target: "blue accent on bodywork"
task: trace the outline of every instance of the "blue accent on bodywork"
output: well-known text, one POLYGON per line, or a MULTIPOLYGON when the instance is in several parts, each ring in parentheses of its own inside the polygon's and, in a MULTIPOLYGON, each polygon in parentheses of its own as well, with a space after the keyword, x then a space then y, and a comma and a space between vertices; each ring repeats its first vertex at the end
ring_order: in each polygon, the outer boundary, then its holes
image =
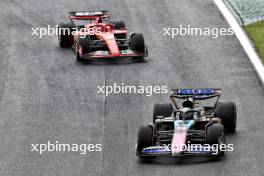
MULTIPOLYGON (((211 148, 205 148, 204 146, 200 146, 202 147, 199 147, 195 149, 189 148, 185 151, 184 150, 184 154, 204 154, 213 155, 217 155, 217 152, 213 150, 212 146, 211 148)), ((170 148, 163 147, 159 146, 158 145, 155 149, 155 147, 151 148, 147 148, 143 149, 142 153, 146 154, 155 155, 155 154, 157 155, 161 154, 159 155, 166 154, 170 154, 171 151, 170 148)))
POLYGON ((181 125, 185 125, 183 126, 186 127, 186 131, 190 129, 193 125, 194 124, 194 120, 175 120, 174 122, 174 126, 175 130, 178 130, 178 126, 179 128, 181 125))
POLYGON ((163 148, 155 148, 157 149, 154 148, 152 149, 143 149, 143 153, 148 154, 158 154, 167 153, 170 151, 167 151, 163 148))
POLYGON ((215 94, 215 89, 211 88, 207 89, 178 89, 177 95, 178 94, 179 95, 211 95, 215 94))

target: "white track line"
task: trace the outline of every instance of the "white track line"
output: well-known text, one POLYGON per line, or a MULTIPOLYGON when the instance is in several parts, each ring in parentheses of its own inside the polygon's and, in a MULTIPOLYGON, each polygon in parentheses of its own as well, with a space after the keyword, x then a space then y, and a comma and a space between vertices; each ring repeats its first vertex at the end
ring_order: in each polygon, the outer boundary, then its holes
POLYGON ((248 56, 256 71, 259 77, 262 84, 263 87, 264 85, 264 67, 259 57, 251 43, 245 32, 241 27, 234 17, 225 4, 222 0, 213 0, 218 7, 221 12, 229 24, 233 29, 237 37, 248 56))

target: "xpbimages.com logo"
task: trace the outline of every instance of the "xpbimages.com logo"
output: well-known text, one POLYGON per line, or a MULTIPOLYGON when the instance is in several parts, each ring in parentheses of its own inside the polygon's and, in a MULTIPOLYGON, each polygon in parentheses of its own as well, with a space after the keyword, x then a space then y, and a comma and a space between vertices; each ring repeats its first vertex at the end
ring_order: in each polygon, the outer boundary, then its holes
POLYGON ((57 141, 54 142, 56 143, 52 143, 51 141, 46 142, 48 143, 36 144, 31 144, 31 150, 32 152, 36 152, 40 154, 42 154, 45 152, 79 152, 79 153, 84 155, 85 154, 88 152, 98 152, 102 151, 102 144, 70 144, 60 143, 57 141))

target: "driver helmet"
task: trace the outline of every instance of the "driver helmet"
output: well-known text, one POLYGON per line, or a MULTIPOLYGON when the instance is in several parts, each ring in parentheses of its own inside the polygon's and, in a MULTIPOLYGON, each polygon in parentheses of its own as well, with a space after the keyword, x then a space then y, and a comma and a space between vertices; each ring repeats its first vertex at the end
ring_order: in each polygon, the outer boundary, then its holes
POLYGON ((181 110, 182 112, 182 114, 185 120, 189 120, 193 119, 193 114, 194 116, 192 109, 188 107, 186 107, 181 110))
POLYGON ((187 98, 189 99, 184 100, 182 104, 183 109, 184 108, 188 108, 193 109, 194 107, 194 102, 192 98, 187 98))

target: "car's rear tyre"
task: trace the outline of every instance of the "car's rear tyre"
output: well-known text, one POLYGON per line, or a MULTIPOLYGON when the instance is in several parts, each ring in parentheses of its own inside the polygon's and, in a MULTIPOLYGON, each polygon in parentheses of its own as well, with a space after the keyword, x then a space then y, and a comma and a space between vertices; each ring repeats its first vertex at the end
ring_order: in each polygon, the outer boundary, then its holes
POLYGON ((89 36, 79 36, 77 40, 76 47, 76 55, 77 61, 81 61, 83 60, 83 56, 91 51, 91 40, 89 36))
POLYGON ((206 133, 206 140, 205 138, 206 144, 209 144, 211 146, 216 144, 218 148, 218 155, 221 156, 224 154, 224 151, 220 151, 220 146, 218 146, 224 143, 224 128, 222 124, 220 123, 216 123, 214 124, 213 124, 208 127, 207 126, 206 133))
POLYGON ((73 46, 74 42, 73 35, 72 36, 73 29, 75 26, 71 23, 60 23, 58 26, 58 35, 59 43, 60 47, 67 48, 69 48, 73 46))
POLYGON ((139 33, 132 33, 130 37, 131 41, 131 49, 136 52, 146 52, 146 48, 144 40, 143 34, 139 33))
POLYGON ((218 102, 216 106, 215 113, 216 116, 220 118, 225 129, 225 132, 230 133, 234 133, 236 130, 237 123, 237 119, 236 106, 234 102, 218 102))
POLYGON ((167 103, 163 104, 156 104, 154 105, 153 114, 153 123, 154 125, 157 118, 157 116, 170 117, 172 113, 173 109, 173 107, 170 103, 167 103))
POLYGON ((137 153, 139 156, 142 151, 142 149, 148 147, 153 146, 153 138, 154 134, 153 130, 153 126, 149 125, 145 126, 141 126, 138 133, 137 148, 137 153))
POLYGON ((123 21, 112 21, 110 22, 113 26, 113 29, 118 30, 126 27, 125 22, 123 21))

